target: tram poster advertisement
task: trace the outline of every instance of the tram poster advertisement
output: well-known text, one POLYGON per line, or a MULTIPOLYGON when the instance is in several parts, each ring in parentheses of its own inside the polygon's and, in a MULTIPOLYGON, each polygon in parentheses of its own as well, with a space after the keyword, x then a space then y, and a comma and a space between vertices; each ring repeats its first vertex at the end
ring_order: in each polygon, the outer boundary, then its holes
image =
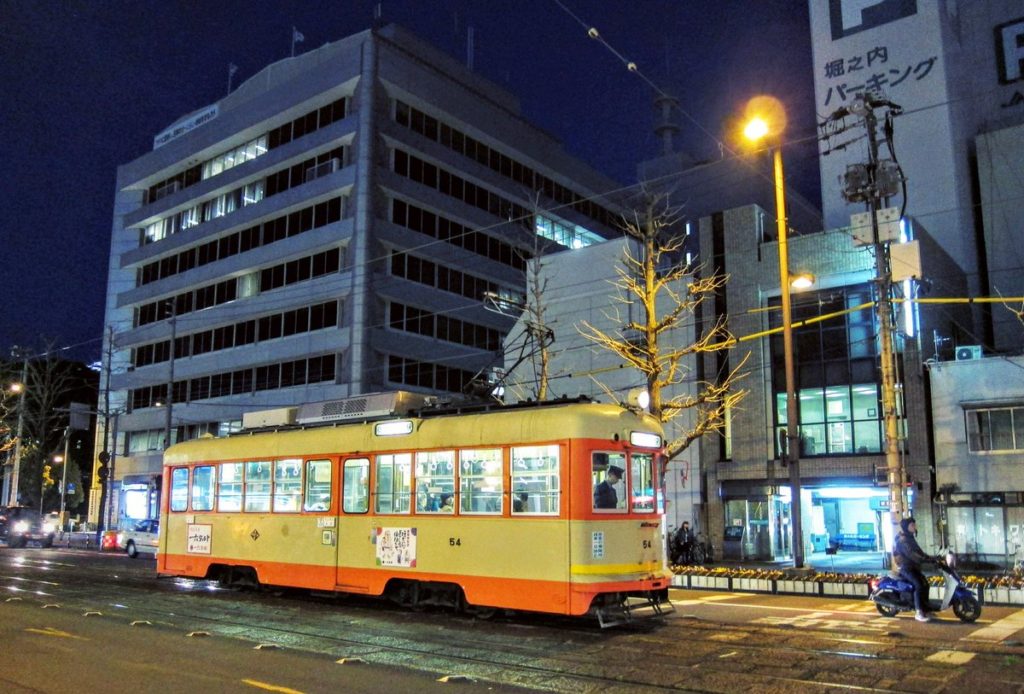
POLYGON ((414 568, 416 566, 417 538, 417 528, 392 528, 378 527, 376 539, 376 561, 378 566, 414 568))

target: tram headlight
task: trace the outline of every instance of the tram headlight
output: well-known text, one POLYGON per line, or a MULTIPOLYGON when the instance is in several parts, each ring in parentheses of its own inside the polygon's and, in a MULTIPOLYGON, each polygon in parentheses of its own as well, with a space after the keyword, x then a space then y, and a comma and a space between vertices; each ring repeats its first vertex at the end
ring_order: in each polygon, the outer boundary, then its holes
POLYGON ((15 532, 20 533, 27 532, 29 528, 29 525, 27 521, 22 520, 14 523, 13 528, 15 532))
POLYGON ((658 434, 647 432, 630 432, 630 442, 633 446, 647 448, 660 448, 662 445, 662 437, 658 434))
POLYGON ((51 522, 48 521, 43 523, 42 528, 44 534, 48 534, 56 531, 55 525, 51 522))

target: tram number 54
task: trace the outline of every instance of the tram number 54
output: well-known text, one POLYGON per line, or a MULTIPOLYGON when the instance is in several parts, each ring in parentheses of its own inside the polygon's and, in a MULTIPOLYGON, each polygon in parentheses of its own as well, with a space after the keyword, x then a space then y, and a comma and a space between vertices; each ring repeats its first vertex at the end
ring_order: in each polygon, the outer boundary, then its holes
POLYGON ((455 547, 461 546, 461 538, 455 537, 450 537, 449 540, 449 545, 455 547))
POLYGON ((653 547, 653 544, 651 540, 644 540, 643 539, 642 544, 643 549, 649 549, 653 547))

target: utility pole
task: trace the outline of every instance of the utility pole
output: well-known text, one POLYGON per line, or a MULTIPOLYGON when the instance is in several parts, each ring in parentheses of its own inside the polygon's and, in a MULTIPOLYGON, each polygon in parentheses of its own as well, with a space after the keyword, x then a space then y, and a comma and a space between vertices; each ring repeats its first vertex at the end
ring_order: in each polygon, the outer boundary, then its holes
POLYGON ((886 128, 887 137, 892 139, 891 117, 903 112, 899 106, 887 100, 868 94, 858 96, 848 109, 841 109, 831 116, 836 119, 851 115, 863 118, 868 140, 869 160, 867 165, 851 165, 847 170, 843 195, 851 202, 863 201, 867 204, 871 230, 870 242, 874 249, 875 261, 876 306, 879 324, 881 391, 884 432, 884 448, 889 496, 889 511, 895 537, 900 522, 907 512, 906 485, 906 474, 899 448, 899 426, 897 409, 894 331, 892 308, 892 279, 888 243, 894 239, 889 227, 883 232, 878 213, 883 207, 882 203, 895 194, 900 178, 895 162, 890 160, 883 162, 879 159, 878 120, 875 109, 881 107, 888 109, 886 128))
POLYGON ((164 451, 171 446, 172 418, 174 378, 174 372, 176 352, 176 303, 174 299, 170 299, 171 311, 170 323, 171 331, 169 349, 169 373, 167 387, 165 422, 164 451))
MULTIPOLYGON (((113 326, 108 326, 108 333, 106 353, 106 363, 104 377, 104 406, 102 412, 104 420, 103 429, 103 449, 98 455, 99 466, 95 468, 93 484, 98 485, 100 494, 96 518, 96 534, 95 539, 97 546, 100 546, 104 524, 105 507, 107 503, 107 480, 109 473, 107 464, 110 460, 110 420, 111 416, 110 395, 110 381, 112 369, 113 337, 113 326)), ((112 444, 116 446, 116 439, 112 444)))

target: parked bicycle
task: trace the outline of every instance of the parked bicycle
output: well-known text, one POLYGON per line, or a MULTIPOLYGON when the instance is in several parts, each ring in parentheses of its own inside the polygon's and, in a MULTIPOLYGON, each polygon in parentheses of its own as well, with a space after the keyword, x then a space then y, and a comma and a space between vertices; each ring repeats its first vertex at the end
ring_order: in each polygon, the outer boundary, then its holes
POLYGON ((705 563, 708 557, 705 544, 696 537, 686 524, 669 534, 668 547, 668 555, 670 563, 676 565, 696 565, 705 563))

